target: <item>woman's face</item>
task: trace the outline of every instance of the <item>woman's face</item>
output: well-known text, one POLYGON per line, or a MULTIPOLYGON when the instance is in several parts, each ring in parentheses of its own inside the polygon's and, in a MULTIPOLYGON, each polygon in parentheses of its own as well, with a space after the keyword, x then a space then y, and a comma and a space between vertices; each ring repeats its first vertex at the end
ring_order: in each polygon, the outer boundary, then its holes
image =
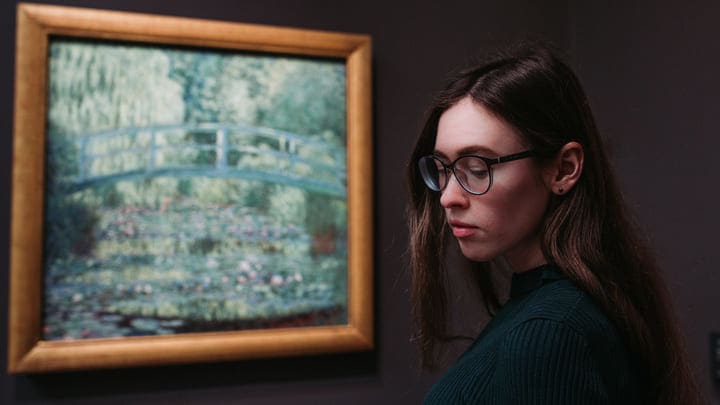
MULTIPOLYGON (((468 259, 476 261, 488 261, 504 256, 514 271, 524 271, 546 262, 540 247, 539 228, 550 197, 549 183, 544 179, 543 172, 533 160, 529 158, 497 164, 491 167, 493 178, 489 191, 482 195, 473 195, 464 190, 452 175, 439 199, 445 211, 447 220, 463 253, 468 259)), ((441 115, 435 145, 435 154, 448 164, 463 155, 477 155, 492 158, 521 152, 528 149, 515 129, 485 108, 468 98, 464 98, 441 115)))

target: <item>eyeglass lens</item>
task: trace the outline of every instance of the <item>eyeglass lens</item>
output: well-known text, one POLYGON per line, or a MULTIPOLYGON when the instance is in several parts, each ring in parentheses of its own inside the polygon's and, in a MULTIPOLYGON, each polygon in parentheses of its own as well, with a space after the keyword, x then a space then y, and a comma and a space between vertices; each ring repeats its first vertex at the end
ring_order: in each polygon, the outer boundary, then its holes
POLYGON ((431 189, 435 191, 443 190, 446 186, 449 179, 449 171, 452 170, 461 186, 470 193, 479 194, 486 192, 490 185, 490 175, 488 167, 485 161, 477 157, 471 156, 462 157, 457 160, 449 167, 435 157, 431 156, 427 156, 420 159, 418 163, 421 174, 426 185, 431 189))

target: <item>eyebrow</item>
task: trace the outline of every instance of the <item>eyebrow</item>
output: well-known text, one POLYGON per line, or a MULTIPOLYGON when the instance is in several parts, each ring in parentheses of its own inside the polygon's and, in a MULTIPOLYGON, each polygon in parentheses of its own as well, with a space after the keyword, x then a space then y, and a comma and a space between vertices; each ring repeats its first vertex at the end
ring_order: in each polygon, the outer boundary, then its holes
MULTIPOLYGON (((498 152, 486 147, 476 145, 460 148, 455 154, 456 157, 468 155, 480 155, 480 156, 492 158, 500 156, 498 152)), ((437 150, 434 150, 433 154, 437 156, 449 159, 447 155, 441 151, 437 150)))

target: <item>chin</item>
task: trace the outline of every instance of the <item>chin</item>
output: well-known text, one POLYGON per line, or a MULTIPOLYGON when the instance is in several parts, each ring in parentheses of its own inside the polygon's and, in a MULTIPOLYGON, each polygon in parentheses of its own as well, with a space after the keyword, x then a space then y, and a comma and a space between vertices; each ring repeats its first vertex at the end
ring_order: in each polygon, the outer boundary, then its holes
POLYGON ((476 245, 474 246, 458 241, 461 252, 465 258, 472 261, 479 262, 488 262, 493 260, 500 256, 500 253, 492 249, 483 248, 476 245))

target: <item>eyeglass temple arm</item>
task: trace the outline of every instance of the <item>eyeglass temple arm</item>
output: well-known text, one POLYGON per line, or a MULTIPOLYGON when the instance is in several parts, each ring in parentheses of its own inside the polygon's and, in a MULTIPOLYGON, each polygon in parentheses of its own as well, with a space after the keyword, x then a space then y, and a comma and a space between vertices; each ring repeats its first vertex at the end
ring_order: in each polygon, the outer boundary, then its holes
POLYGON ((511 161, 520 159, 534 155, 534 151, 528 150, 529 151, 525 151, 517 153, 496 158, 497 159, 491 159, 492 163, 493 164, 497 164, 511 161))

